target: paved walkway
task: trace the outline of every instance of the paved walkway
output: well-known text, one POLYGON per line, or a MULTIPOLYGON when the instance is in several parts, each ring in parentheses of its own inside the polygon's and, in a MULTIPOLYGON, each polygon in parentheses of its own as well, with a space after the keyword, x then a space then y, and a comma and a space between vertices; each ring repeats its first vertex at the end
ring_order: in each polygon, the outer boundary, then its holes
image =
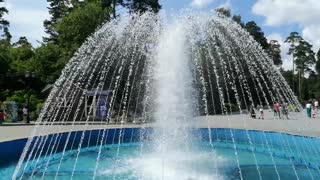
MULTIPOLYGON (((315 119, 308 119, 305 117, 305 113, 292 113, 289 120, 277 119, 273 118, 273 113, 269 112, 265 112, 265 119, 252 119, 247 115, 212 116, 204 117, 198 117, 194 119, 189 123, 189 127, 196 128, 229 128, 238 129, 255 130, 277 132, 286 133, 296 135, 315 137, 320 138, 320 112, 315 119)), ((77 122, 74 126, 69 123, 61 126, 61 123, 57 123, 52 126, 47 126, 41 125, 38 130, 38 134, 43 135, 57 133, 74 131, 93 130, 103 129, 124 128, 138 128, 144 126, 140 124, 110 125, 107 125, 103 123, 91 122, 88 126, 83 122, 77 122)), ((26 138, 30 136, 33 130, 37 126, 33 123, 29 124, 8 124, 0 126, 0 142, 8 141, 18 139, 26 138)), ((145 127, 156 127, 156 124, 146 124, 145 127)))

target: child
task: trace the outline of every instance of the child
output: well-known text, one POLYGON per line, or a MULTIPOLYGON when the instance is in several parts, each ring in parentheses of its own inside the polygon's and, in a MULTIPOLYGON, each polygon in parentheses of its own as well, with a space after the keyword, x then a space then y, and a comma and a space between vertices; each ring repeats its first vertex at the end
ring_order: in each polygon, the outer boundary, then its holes
POLYGON ((264 117, 263 106, 259 106, 259 110, 260 114, 259 119, 262 118, 260 119, 264 120, 264 117))

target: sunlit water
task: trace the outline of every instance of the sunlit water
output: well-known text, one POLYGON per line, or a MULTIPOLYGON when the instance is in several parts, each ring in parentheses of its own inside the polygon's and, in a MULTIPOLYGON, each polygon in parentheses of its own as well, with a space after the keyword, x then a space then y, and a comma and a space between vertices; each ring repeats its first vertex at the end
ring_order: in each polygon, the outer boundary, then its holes
MULTIPOLYGON (((222 143, 217 142, 213 144, 217 146, 213 155, 210 143, 199 143, 187 152, 180 151, 172 152, 163 159, 158 157, 158 155, 146 151, 142 157, 140 154, 139 143, 135 143, 123 144, 120 151, 120 155, 116 161, 117 148, 114 146, 104 146, 101 156, 101 165, 96 176, 97 179, 139 180, 158 180, 162 179, 173 180, 177 179, 186 180, 207 180, 211 179, 232 180, 239 180, 240 176, 237 167, 236 158, 232 149, 223 147, 222 143), (163 170, 162 167, 163 162, 166 166, 163 170), (117 167, 113 167, 117 160, 117 167)), ((81 180, 89 179, 93 176, 94 166, 96 159, 97 151, 98 147, 92 147, 89 149, 83 149, 82 155, 78 159, 78 164, 73 178, 81 180)), ((244 179, 251 180, 260 179, 253 163, 253 155, 250 151, 239 150, 239 159, 244 179)), ((272 163, 270 163, 270 155, 261 153, 256 156, 260 166, 260 171, 263 179, 278 179, 272 163)), ((277 167, 281 175, 281 179, 287 180, 296 179, 290 160, 277 157, 275 159, 277 167)), ((63 162, 62 167, 63 171, 59 174, 58 179, 70 179, 73 168, 73 164, 75 161, 75 151, 70 151, 63 162)), ((55 179, 55 174, 59 163, 54 160, 47 169, 45 179, 55 179)), ((310 179, 310 176, 306 168, 297 166, 296 170, 299 178, 305 180, 310 179)), ((0 170, 1 177, 8 180, 14 169, 14 166, 10 166, 0 170)), ((44 171, 40 166, 32 179, 41 179, 44 171)), ((315 178, 320 178, 318 172, 312 169, 311 172, 315 178)))
MULTIPOLYGON (((251 140, 247 131, 245 135, 248 139, 248 152, 237 148, 237 135, 229 128, 228 142, 231 146, 226 150, 221 149, 212 138, 212 133, 207 116, 212 115, 219 115, 228 121, 235 111, 241 114, 254 106, 262 105, 270 110, 274 102, 287 103, 300 109, 299 102, 270 58, 245 30, 231 20, 219 15, 188 12, 171 19, 165 16, 148 13, 121 18, 106 23, 85 42, 66 66, 61 76, 56 82, 52 91, 38 120, 44 124, 36 126, 22 154, 12 177, 55 179, 62 177, 78 179, 82 178, 131 179, 242 179, 248 176, 261 179, 266 171, 269 176, 281 177, 284 169, 276 164, 283 161, 272 154, 270 145, 264 132, 262 134, 264 149, 269 151, 269 156, 255 153, 256 145, 251 140), (106 150, 105 146, 108 139, 108 123, 115 123, 122 127, 127 123, 137 123, 141 123, 141 131, 137 133, 139 144, 127 146, 123 139, 125 129, 121 129, 113 135, 113 147, 106 150), (101 121, 104 127, 93 137, 91 130, 79 132, 77 137, 70 132, 61 139, 61 133, 49 136, 41 134, 57 130, 53 123, 60 122, 70 122, 70 130, 74 129, 73 124, 82 121, 85 129, 89 128, 90 121, 101 121), (196 117, 201 116, 208 120, 207 140, 204 145, 189 130, 191 124, 196 124, 196 117), (152 134, 145 132, 146 123, 151 123, 155 127, 152 134), (93 144, 97 147, 91 153, 84 150, 93 144), (262 168, 257 164, 267 164, 262 168), (70 149, 74 151, 70 157, 70 149), (42 175, 38 168, 42 169, 42 175)), ((292 160, 288 162, 283 166, 296 167, 292 160)), ((294 174, 297 178, 298 169, 293 168, 294 174)), ((308 168, 309 177, 313 177, 310 168, 308 168)), ((302 156, 304 161, 310 160, 302 156)), ((288 144, 282 144, 286 149, 288 144)))

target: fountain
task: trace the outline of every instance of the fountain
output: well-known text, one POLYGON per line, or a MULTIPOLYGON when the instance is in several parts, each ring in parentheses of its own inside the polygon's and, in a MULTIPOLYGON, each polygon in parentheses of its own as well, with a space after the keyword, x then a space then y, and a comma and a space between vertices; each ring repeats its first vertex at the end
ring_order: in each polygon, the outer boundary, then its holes
POLYGON ((246 114, 251 107, 262 106, 269 110, 274 102, 287 103, 292 106, 301 108, 297 99, 272 61, 253 38, 236 23, 220 15, 187 13, 172 19, 150 13, 117 19, 105 24, 86 41, 66 66, 51 92, 34 130, 26 145, 11 179, 235 179, 319 179, 318 145, 320 141, 316 138, 293 136, 288 134, 260 131, 238 130, 231 128, 234 119, 244 120, 250 118, 246 114), (230 128, 215 128, 215 118, 227 123, 230 128), (59 124, 68 124, 67 132, 59 124))

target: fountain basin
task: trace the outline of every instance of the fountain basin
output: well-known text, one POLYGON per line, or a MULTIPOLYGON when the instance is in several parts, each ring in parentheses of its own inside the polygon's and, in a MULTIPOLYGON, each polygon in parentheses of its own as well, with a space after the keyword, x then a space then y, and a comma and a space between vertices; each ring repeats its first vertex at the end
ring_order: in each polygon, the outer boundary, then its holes
MULTIPOLYGON (((316 138, 297 136, 279 133, 230 129, 211 129, 211 135, 212 143, 209 142, 209 129, 189 129, 193 139, 190 148, 179 148, 173 151, 167 151, 166 154, 154 153, 148 139, 149 135, 153 132, 152 128, 129 128, 125 129, 110 129, 105 131, 103 145, 100 150, 100 146, 103 130, 86 131, 81 148, 79 146, 81 139, 82 131, 76 132, 56 134, 48 136, 47 144, 51 140, 60 139, 59 144, 51 155, 46 147, 50 147, 49 144, 45 145, 41 153, 41 148, 32 154, 41 157, 36 161, 31 161, 27 164, 22 165, 23 172, 19 172, 18 177, 38 179, 53 179, 57 176, 61 179, 70 179, 72 175, 76 179, 90 179, 93 175, 98 179, 148 179, 161 179, 163 175, 165 179, 236 179, 257 179, 261 178, 276 179, 296 179, 297 175, 301 179, 320 178, 318 156, 320 139, 316 138), (63 156, 62 152, 68 134, 71 140, 63 156), (99 150, 101 152, 99 166, 95 165, 99 150), (144 141, 140 142, 141 134, 144 134, 144 141), (76 156, 80 149, 81 156, 76 156)), ((1 158, 0 175, 6 179, 10 179, 27 139, 18 140, 0 143, 1 158)))

